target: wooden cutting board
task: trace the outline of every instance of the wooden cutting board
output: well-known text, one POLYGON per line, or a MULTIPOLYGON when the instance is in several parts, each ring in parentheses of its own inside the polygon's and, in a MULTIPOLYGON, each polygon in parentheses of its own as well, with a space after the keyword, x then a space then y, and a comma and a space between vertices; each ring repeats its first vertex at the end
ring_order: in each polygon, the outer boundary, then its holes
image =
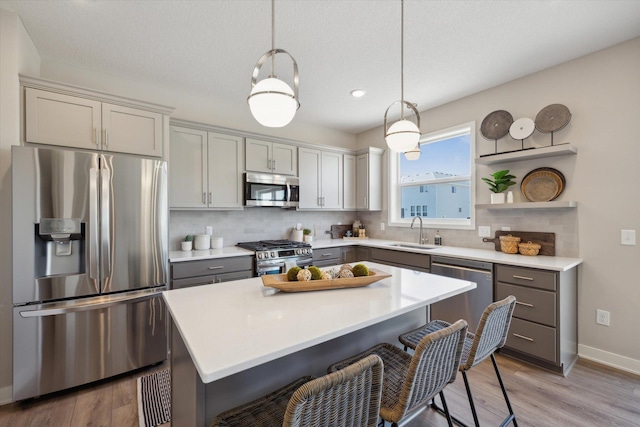
POLYGON ((541 245, 538 255, 542 255, 555 256, 555 233, 537 232, 511 231, 495 231, 495 239, 483 238, 483 242, 494 242, 496 251, 501 251, 501 246, 499 238, 501 236, 512 235, 512 236, 521 238, 521 243, 526 243, 530 241, 541 245))
POLYGON ((345 235, 346 231, 351 230, 352 230, 352 226, 353 225, 350 224, 346 225, 331 225, 331 231, 330 229, 332 239, 342 239, 345 235))

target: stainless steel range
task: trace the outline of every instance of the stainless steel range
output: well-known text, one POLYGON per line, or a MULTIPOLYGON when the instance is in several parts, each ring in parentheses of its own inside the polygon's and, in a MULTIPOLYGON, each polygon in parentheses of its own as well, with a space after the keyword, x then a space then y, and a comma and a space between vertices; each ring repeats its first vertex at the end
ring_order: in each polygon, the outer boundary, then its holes
POLYGON ((255 251, 255 275, 260 276, 267 274, 278 274, 285 273, 292 266, 306 267, 312 265, 312 244, 288 240, 267 240, 255 242, 240 242, 236 246, 255 251))

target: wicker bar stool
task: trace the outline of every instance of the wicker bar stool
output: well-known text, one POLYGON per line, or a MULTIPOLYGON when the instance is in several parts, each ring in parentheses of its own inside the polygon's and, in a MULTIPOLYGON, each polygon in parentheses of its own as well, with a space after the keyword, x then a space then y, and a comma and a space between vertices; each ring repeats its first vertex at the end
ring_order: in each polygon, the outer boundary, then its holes
POLYGON ((382 391, 383 373, 383 361, 377 356, 373 355, 357 361, 341 370, 316 379, 312 377, 303 377, 261 398, 219 414, 212 423, 212 427, 273 427, 277 426, 290 427, 374 427, 377 423, 382 391))
MULTIPOLYGON (((517 422, 495 359, 494 353, 505 344, 516 301, 515 296, 509 296, 502 300, 491 304, 484 310, 475 334, 467 331, 461 363, 459 369, 462 373, 468 398, 473 416, 475 426, 479 427, 479 422, 468 379, 466 372, 474 366, 490 357, 508 409, 509 414, 499 426, 503 427, 512 422, 517 427, 517 422)), ((420 328, 400 335, 399 341, 407 347, 415 349, 424 335, 445 327, 449 323, 439 320, 435 320, 420 328)), ((439 408, 434 401, 431 405, 441 412, 445 412, 446 405, 443 399, 443 408, 439 408)), ((466 426, 461 420, 452 417, 458 425, 466 426)))
MULTIPOLYGON (((451 325, 424 337, 417 346, 413 356, 393 345, 386 343, 379 344, 362 353, 334 364, 327 368, 329 372, 335 371, 349 365, 353 361, 376 353, 383 360, 385 368, 380 415, 383 420, 391 423, 395 427, 402 419, 424 407, 436 394, 440 394, 443 404, 445 413, 448 414, 446 403, 442 391, 446 385, 454 381, 456 376, 462 353, 464 339, 467 329, 467 324, 465 320, 460 320, 451 325)), ((452 420, 448 417, 449 426, 453 426, 452 420)))

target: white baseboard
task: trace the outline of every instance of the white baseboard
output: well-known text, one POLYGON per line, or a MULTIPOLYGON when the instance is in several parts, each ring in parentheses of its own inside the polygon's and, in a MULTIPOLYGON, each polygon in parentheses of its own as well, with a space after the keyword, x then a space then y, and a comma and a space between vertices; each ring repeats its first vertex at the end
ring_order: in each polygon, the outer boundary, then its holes
POLYGON ((578 347, 578 355, 583 358, 593 361, 621 370, 635 374, 640 376, 640 360, 634 359, 591 347, 579 344, 578 347))
POLYGON ((0 390, 0 405, 2 405, 10 403, 13 401, 12 392, 12 386, 8 385, 10 386, 1 387, 0 390))

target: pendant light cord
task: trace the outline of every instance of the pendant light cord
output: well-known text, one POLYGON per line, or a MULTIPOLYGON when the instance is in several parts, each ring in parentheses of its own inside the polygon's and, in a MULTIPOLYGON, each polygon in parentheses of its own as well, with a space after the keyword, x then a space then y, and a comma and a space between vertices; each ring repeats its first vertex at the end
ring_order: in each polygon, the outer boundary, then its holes
POLYGON ((271 6, 272 11, 271 15, 272 35, 272 45, 271 68, 271 77, 275 77, 274 71, 275 67, 275 10, 274 12, 275 6, 275 0, 271 0, 271 6))
POLYGON ((404 0, 401 0, 401 120, 404 119, 404 110, 405 106, 404 105, 404 0))

